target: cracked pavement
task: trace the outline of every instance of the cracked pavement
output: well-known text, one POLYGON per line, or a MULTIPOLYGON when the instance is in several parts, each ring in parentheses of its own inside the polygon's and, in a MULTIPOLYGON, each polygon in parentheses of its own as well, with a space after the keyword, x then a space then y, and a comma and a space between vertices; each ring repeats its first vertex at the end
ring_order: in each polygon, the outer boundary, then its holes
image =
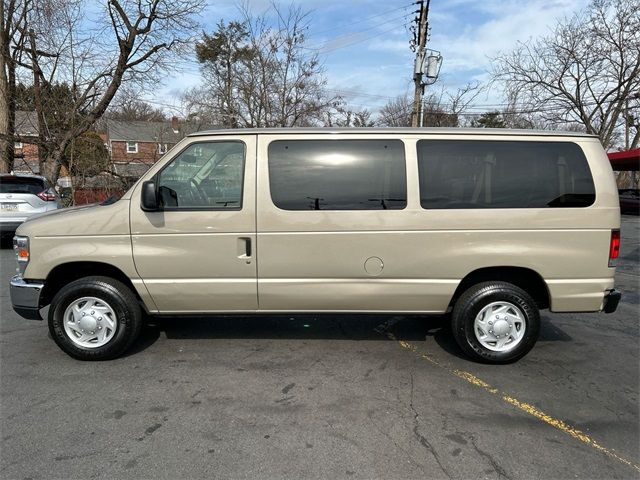
POLYGON ((12 250, 0 250, 2 286, 0 292, 0 475, 3 479, 42 478, 290 478, 407 479, 420 478, 485 479, 548 478, 638 478, 639 470, 510 405, 464 378, 475 378, 570 425, 632 464, 640 465, 639 377, 640 219, 624 216, 622 254, 616 285, 624 292, 621 304, 616 314, 554 314, 544 311, 541 338, 532 352, 518 363, 500 366, 482 365, 466 360, 452 340, 443 317, 376 315, 313 315, 166 319, 150 325, 128 356, 110 362, 82 363, 65 356, 48 337, 46 323, 22 320, 11 310, 7 283, 14 270, 12 250), (400 346, 406 341, 415 351, 400 346))

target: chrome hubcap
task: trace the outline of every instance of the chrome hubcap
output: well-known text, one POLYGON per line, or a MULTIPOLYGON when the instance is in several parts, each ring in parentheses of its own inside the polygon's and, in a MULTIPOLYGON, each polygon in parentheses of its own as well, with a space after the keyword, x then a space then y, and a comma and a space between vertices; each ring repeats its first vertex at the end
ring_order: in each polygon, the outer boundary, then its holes
POLYGON ((99 298, 93 297, 83 297, 76 300, 69 305, 65 311, 64 316, 64 329, 67 335, 72 342, 84 348, 96 348, 104 345, 112 339, 117 329, 117 318, 115 313, 111 306, 99 298))
POLYGON ((477 340, 486 348, 493 351, 502 352, 510 351, 514 348, 522 341, 526 328, 526 323, 524 315, 520 308, 508 302, 493 302, 482 309, 475 318, 474 325, 474 330, 477 340))

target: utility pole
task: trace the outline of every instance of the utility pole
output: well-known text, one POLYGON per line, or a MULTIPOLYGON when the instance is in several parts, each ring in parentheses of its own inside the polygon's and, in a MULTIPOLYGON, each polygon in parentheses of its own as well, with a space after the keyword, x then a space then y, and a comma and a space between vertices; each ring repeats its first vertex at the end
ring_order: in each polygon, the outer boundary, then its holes
POLYGON ((424 88, 422 81, 426 47, 428 26, 428 15, 430 0, 426 0, 426 6, 424 0, 418 0, 416 3, 420 6, 420 10, 416 11, 420 15, 414 20, 418 23, 417 38, 416 57, 415 62, 413 80, 414 78, 414 97, 412 114, 411 119, 411 123, 412 127, 420 126, 422 113, 422 97, 424 88))

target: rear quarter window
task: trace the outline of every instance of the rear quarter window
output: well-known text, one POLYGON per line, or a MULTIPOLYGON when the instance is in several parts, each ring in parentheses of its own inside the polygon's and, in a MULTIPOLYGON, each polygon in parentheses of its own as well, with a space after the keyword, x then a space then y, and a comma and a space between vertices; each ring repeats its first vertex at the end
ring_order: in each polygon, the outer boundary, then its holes
POLYGON ((595 202, 595 189, 587 161, 582 150, 577 144, 568 142, 445 140, 419 140, 417 146, 421 204, 424 209, 549 208, 588 207, 595 202))

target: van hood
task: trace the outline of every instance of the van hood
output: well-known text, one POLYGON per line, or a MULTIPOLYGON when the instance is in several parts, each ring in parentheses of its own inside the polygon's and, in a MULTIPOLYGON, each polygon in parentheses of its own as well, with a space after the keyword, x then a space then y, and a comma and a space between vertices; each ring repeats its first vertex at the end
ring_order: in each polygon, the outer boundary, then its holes
POLYGON ((52 210, 34 215, 28 218, 25 223, 45 217, 60 215, 64 215, 72 212, 76 212, 81 210, 85 210, 89 208, 94 208, 100 205, 98 204, 86 204, 88 205, 83 205, 52 210))
POLYGON ((106 235, 129 234, 129 201, 122 199, 110 205, 93 204, 61 209, 33 216, 17 228, 16 234, 32 237, 69 236, 87 236, 106 235))

